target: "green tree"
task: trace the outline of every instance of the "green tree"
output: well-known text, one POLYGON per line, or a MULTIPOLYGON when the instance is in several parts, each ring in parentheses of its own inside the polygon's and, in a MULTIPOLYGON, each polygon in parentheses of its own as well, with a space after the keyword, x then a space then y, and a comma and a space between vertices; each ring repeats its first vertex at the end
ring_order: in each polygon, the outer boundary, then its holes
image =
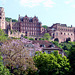
POLYGON ((29 37, 25 36, 23 37, 26 39, 29 37))
POLYGON ((62 57, 61 55, 56 52, 50 54, 39 52, 38 51, 34 57, 34 60, 35 64, 38 69, 39 75, 66 75, 64 74, 69 75, 70 69, 70 65, 69 61, 66 56, 62 57))
POLYGON ((45 33, 43 37, 45 39, 43 40, 48 40, 49 41, 51 37, 49 34, 50 33, 45 33))
POLYGON ((72 75, 75 75, 75 44, 71 47, 70 52, 68 58, 69 58, 72 70, 72 75))
POLYGON ((19 22, 15 19, 12 19, 12 18, 7 17, 4 19, 8 22, 10 22, 10 20, 11 18, 13 23, 14 22, 19 22))
POLYGON ((0 57, 0 75, 10 75, 10 73, 8 69, 4 67, 4 65, 2 59, 3 59, 1 55, 0 57))
POLYGON ((33 38, 29 38, 29 40, 35 40, 33 38))
POLYGON ((7 40, 7 36, 4 32, 4 31, 0 29, 0 41, 2 42, 6 40, 7 40))
POLYGON ((46 25, 41 26, 44 27, 46 30, 48 26, 46 25))

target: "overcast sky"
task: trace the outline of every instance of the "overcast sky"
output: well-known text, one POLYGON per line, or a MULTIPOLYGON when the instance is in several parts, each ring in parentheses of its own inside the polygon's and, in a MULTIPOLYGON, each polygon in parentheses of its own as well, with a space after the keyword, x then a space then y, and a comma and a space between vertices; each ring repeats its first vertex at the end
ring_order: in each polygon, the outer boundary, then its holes
POLYGON ((67 24, 68 26, 73 25, 75 28, 75 0, 0 0, 0 7, 4 7, 5 11, 5 15, 6 17, 10 17, 16 19, 18 19, 18 16, 19 14, 24 17, 26 14, 28 17, 32 17, 37 16, 40 22, 42 22, 42 25, 45 25, 50 26, 55 23, 67 24))

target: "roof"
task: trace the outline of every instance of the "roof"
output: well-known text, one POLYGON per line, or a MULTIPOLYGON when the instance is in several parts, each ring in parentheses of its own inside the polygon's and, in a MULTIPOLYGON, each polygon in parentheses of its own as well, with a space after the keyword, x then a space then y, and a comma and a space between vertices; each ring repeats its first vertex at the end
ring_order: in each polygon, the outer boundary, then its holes
POLYGON ((43 40, 33 40, 32 43, 39 43, 41 45, 45 45, 44 49, 55 49, 62 50, 62 49, 53 44, 53 43, 46 40, 45 41, 43 40))

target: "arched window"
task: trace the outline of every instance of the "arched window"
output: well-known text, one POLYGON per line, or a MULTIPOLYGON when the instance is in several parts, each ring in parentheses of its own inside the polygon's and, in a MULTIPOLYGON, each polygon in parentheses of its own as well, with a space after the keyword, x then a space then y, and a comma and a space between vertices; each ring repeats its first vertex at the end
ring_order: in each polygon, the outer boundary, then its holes
POLYGON ((66 38, 66 42, 71 41, 71 40, 70 36, 69 38, 66 38))
POLYGON ((62 31, 61 34, 62 36, 62 31))
POLYGON ((60 39, 56 38, 53 40, 59 42, 59 40, 60 39))
POLYGON ((65 33, 64 34, 65 36, 65 33))

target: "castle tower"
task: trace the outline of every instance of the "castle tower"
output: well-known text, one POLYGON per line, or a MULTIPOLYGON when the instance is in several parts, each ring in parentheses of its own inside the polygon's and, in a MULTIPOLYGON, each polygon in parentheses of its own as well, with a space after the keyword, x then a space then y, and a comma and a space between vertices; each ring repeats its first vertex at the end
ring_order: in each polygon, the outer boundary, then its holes
POLYGON ((12 30, 12 19, 10 19, 10 30, 12 30))
POLYGON ((5 15, 4 8, 2 7, 0 7, 0 29, 5 29, 6 28, 5 25, 5 15))
POLYGON ((19 14, 18 22, 20 22, 20 16, 19 14))

